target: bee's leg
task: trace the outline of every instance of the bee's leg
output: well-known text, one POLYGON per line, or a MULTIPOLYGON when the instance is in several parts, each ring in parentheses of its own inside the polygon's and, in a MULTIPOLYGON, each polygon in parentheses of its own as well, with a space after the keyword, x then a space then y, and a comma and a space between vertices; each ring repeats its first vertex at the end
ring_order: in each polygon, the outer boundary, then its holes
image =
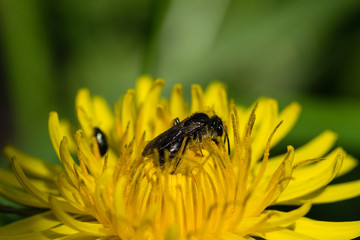
POLYGON ((178 158, 174 168, 172 172, 170 173, 173 174, 174 174, 181 161, 182 156, 185 152, 187 146, 190 140, 190 138, 189 137, 185 137, 185 140, 183 142, 180 151, 181 149, 181 153, 178 158))
POLYGON ((174 168, 171 172, 171 174, 174 174, 181 161, 181 156, 179 156, 177 160, 176 164, 174 168))
POLYGON ((172 126, 178 125, 180 122, 179 118, 175 118, 172 122, 172 126))
POLYGON ((162 166, 164 165, 165 161, 165 155, 164 150, 160 150, 162 151, 159 151, 159 165, 162 166))
POLYGON ((230 155, 230 144, 228 135, 226 131, 225 132, 224 145, 227 140, 228 145, 227 143, 228 147, 228 155, 230 155))

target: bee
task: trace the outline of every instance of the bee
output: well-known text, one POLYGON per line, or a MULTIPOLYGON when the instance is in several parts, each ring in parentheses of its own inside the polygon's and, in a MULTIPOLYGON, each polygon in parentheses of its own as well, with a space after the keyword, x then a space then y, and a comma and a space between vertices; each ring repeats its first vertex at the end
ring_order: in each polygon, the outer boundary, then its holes
POLYGON ((99 150, 101 156, 104 156, 107 151, 108 147, 108 146, 105 134, 97 127, 95 127, 94 130, 94 136, 96 139, 96 140, 99 150))
MULTIPOLYGON (((222 120, 216 115, 210 117, 204 113, 196 113, 180 122, 178 118, 174 119, 173 126, 150 141, 145 147, 142 153, 144 157, 154 153, 156 149, 158 151, 160 166, 163 166, 166 160, 165 157, 165 151, 168 151, 168 159, 169 161, 173 160, 182 147, 182 155, 185 151, 190 141, 198 142, 200 146, 200 151, 202 155, 201 146, 203 138, 209 138, 217 144, 218 144, 218 137, 225 135, 224 142, 228 141, 228 152, 230 155, 230 148, 229 139, 224 127, 222 120)), ((172 173, 174 173, 181 160, 181 156, 180 156, 172 173)))

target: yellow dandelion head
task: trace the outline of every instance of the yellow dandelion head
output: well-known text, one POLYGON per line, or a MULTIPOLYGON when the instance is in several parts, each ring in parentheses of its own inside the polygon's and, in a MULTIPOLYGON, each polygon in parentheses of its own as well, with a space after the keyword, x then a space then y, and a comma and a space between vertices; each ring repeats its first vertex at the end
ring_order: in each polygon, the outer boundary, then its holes
MULTIPOLYGON (((136 89, 130 89, 111 109, 103 98, 91 95, 87 89, 82 89, 77 93, 75 108, 80 127, 78 131, 72 132, 73 127, 66 120, 60 120, 56 112, 50 112, 49 123, 50 138, 62 166, 53 165, 29 156, 10 146, 5 148, 5 154, 11 158, 14 175, 2 170, 0 193, 15 202, 32 207, 50 209, 47 211, 2 228, 3 236, 14 236, 16 227, 32 222, 40 223, 17 234, 23 236, 40 236, 47 239, 66 238, 172 239, 249 239, 253 237, 276 239, 306 236, 320 237, 327 232, 325 223, 308 219, 304 217, 313 204, 345 199, 360 194, 359 192, 341 190, 341 197, 334 193, 340 189, 355 189, 360 184, 326 187, 332 179, 349 171, 356 165, 357 161, 338 148, 326 155, 337 136, 328 130, 296 151, 289 145, 280 156, 271 157, 270 149, 288 133, 296 121, 300 111, 300 104, 292 103, 280 112, 275 99, 261 98, 249 108, 235 105, 234 101, 228 101, 225 86, 218 82, 212 83, 204 91, 198 84, 191 87, 191 105, 185 103, 182 85, 174 85, 170 99, 163 99, 160 94, 165 81, 144 76, 137 81, 136 89), (186 125, 181 123, 187 121, 195 113, 205 113, 208 117, 219 116, 224 127, 219 137, 211 127, 196 127, 192 134, 182 132, 186 125), (163 150, 153 146, 150 154, 144 154, 144 147, 162 133, 169 137, 169 128, 174 136, 165 140, 173 139, 177 146, 163 150), (300 206, 289 212, 278 211, 268 207, 280 204, 300 206), (320 230, 314 234, 311 228, 315 226, 320 230), (173 123, 177 117, 180 123, 173 123), (160 162, 162 153, 164 163, 160 162)), ((334 236, 345 236, 338 225, 332 227, 334 236)), ((357 229, 344 234, 349 238, 360 234, 357 229)), ((360 222, 354 222, 350 229, 360 228, 360 222)))

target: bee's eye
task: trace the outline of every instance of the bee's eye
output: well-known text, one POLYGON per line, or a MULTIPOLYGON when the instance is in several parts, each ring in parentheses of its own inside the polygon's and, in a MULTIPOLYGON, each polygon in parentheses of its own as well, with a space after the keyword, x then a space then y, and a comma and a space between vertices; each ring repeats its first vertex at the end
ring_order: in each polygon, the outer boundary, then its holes
POLYGON ((216 132, 218 136, 222 136, 223 132, 223 124, 220 118, 216 116, 215 115, 212 119, 213 123, 212 121, 212 129, 216 132))
POLYGON ((217 129, 218 135, 220 135, 221 136, 223 132, 223 129, 221 125, 218 125, 216 131, 217 129))

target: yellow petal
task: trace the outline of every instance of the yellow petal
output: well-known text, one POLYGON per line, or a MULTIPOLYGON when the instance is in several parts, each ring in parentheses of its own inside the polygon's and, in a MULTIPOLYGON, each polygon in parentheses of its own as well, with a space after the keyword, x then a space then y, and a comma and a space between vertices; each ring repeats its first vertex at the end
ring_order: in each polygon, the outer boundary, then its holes
POLYGON ((59 220, 56 219, 51 211, 47 211, 47 212, 42 213, 29 217, 22 219, 4 226, 0 226, 0 236, 6 236, 17 235, 34 232, 45 230, 56 226, 60 224, 59 220))
POLYGON ((28 233, 14 236, 0 236, 0 240, 25 240, 23 239, 32 240, 50 240, 52 239, 47 237, 47 236, 40 232, 30 232, 32 233, 28 233))
POLYGON ((73 186, 77 186, 77 179, 76 177, 74 168, 77 166, 70 154, 69 151, 68 146, 68 142, 66 137, 64 137, 60 144, 60 148, 59 146, 60 152, 60 158, 61 162, 69 181, 73 186))
POLYGON ((48 194, 41 191, 34 186, 25 175, 15 157, 13 157, 12 162, 12 167, 15 175, 19 182, 26 191, 35 198, 41 202, 45 204, 47 204, 49 195, 48 194))
POLYGON ((74 133, 70 122, 68 120, 64 119, 60 119, 59 123, 60 125, 61 132, 63 133, 63 136, 67 136, 67 137, 69 141, 69 146, 70 152, 75 153, 76 151, 76 146, 73 137, 74 133))
POLYGON ((256 217, 251 217, 245 218, 239 223, 237 228, 235 230, 236 233, 241 236, 245 236, 252 233, 258 229, 264 224, 265 224, 268 219, 269 219, 271 215, 268 213, 264 213, 266 214, 262 214, 256 217))
POLYGON ((110 132, 112 131, 114 123, 114 117, 112 111, 109 106, 105 99, 99 96, 94 96, 92 100, 94 113, 96 122, 95 121, 96 127, 98 127, 109 136, 110 136, 110 132))
POLYGON ((277 202, 283 204, 288 201, 304 196, 325 186, 336 176, 339 171, 342 162, 344 158, 344 153, 342 149, 337 149, 330 154, 327 159, 308 166, 304 166, 304 168, 295 169, 293 174, 292 179, 289 185, 279 198, 277 202))
POLYGON ((119 231, 118 234, 121 234, 122 226, 125 227, 124 224, 124 219, 126 219, 126 210, 124 196, 123 197, 124 191, 124 184, 125 180, 124 178, 120 178, 116 184, 114 198, 114 209, 115 219, 114 217, 115 222, 114 225, 116 226, 116 230, 119 231))
POLYGON ((352 239, 360 236, 360 221, 337 222, 318 221, 306 218, 298 219, 294 225, 294 231, 298 233, 311 236, 316 239, 333 240, 343 240, 352 239))
POLYGON ((296 150, 295 159, 295 161, 308 159, 321 157, 329 151, 334 144, 337 138, 337 134, 331 131, 325 131, 317 137, 302 147, 296 150))
POLYGON ((121 124, 122 132, 126 132, 124 131, 127 130, 127 138, 130 142, 133 139, 135 132, 136 117, 135 106, 135 102, 134 98, 135 96, 135 92, 133 89, 129 89, 123 97, 119 106, 121 106, 121 124))
MULTIPOLYGON (((51 239, 60 239, 62 240, 69 239, 69 236, 72 236, 76 234, 79 234, 79 232, 65 225, 60 225, 55 227, 47 229, 48 230, 41 231, 42 234, 47 237, 51 239)), ((75 238, 78 239, 80 238, 75 238)), ((89 237, 91 236, 87 236, 89 237)), ((89 239, 91 238, 87 238, 89 239)))
POLYGON ((90 93, 88 89, 80 89, 77 94, 76 96, 75 103, 75 108, 77 115, 77 117, 82 128, 86 135, 87 136, 91 136, 93 133, 93 128, 96 124, 94 121, 96 120, 93 107, 93 104, 90 93))
POLYGON ((153 79, 148 75, 144 75, 140 77, 139 77, 136 82, 136 102, 138 108, 143 102, 145 102, 149 93, 153 83, 153 79))
POLYGON ((187 107, 184 101, 184 96, 182 88, 182 85, 178 84, 176 84, 173 88, 171 95, 170 102, 170 110, 171 118, 174 119, 177 117, 181 120, 185 118, 187 114, 187 107))
POLYGON ((297 204, 298 204, 307 200, 305 199, 310 199, 314 203, 328 203, 333 202, 340 201, 360 196, 360 180, 355 180, 357 181, 345 182, 346 183, 335 184, 329 185, 324 188, 320 190, 305 196, 300 199, 296 201, 296 200, 292 201, 292 203, 297 204))
POLYGON ((13 187, 20 188, 21 188, 21 186, 17 180, 13 172, 11 172, 2 168, 0 168, 0 184, 5 184, 13 187))
POLYGON ((50 137, 53 147, 59 159, 60 159, 60 155, 59 151, 60 143, 64 135, 61 132, 58 115, 56 112, 50 112, 48 125, 50 137))
MULTIPOLYGON (((277 102, 273 99, 260 99, 259 104, 256 110, 256 117, 255 126, 252 133, 253 139, 251 143, 251 160, 253 164, 260 159, 263 154, 269 137, 271 133, 278 123, 277 121, 278 107, 277 102)), ((281 126, 276 132, 273 139, 278 135, 278 131, 283 127, 281 126)), ((273 141, 271 141, 271 145, 273 145, 273 141)))
POLYGON ((75 137, 76 143, 78 147, 78 158, 84 161, 88 169, 93 176, 96 177, 100 176, 103 166, 99 159, 97 159, 91 151, 90 147, 87 141, 86 140, 82 130, 78 130, 76 133, 75 137))
POLYGON ((29 183, 34 189, 38 189, 39 192, 49 193, 54 194, 58 194, 59 192, 54 183, 55 182, 48 182, 48 181, 36 178, 32 179, 27 178, 24 174, 18 171, 22 170, 17 162, 17 169, 14 176, 11 172, 3 170, 5 169, 0 169, 0 174, 1 184, 5 184, 0 187, 0 192, 4 194, 4 196, 13 201, 26 205, 34 207, 46 207, 47 203, 44 202, 41 204, 37 198, 33 198, 27 194, 22 191, 23 187, 19 182, 15 175, 20 174, 20 177, 23 179, 20 181, 26 181, 28 185, 29 183))
POLYGON ((14 155, 26 173, 37 178, 40 178, 49 180, 54 181, 57 174, 61 171, 61 167, 58 165, 46 162, 42 160, 24 153, 12 146, 7 146, 4 148, 4 152, 7 157, 11 159, 14 155))
POLYGON ((269 205, 275 201, 283 192, 284 190, 288 188, 289 183, 291 180, 293 173, 292 165, 294 158, 294 149, 290 144, 287 148, 287 153, 283 162, 282 163, 274 173, 268 184, 267 188, 266 197, 263 202, 263 208, 267 207, 269 205))
POLYGON ((156 79, 153 84, 147 97, 145 103, 144 101, 143 106, 140 118, 142 122, 138 130, 141 130, 137 134, 137 136, 141 136, 145 131, 146 133, 146 138, 150 139, 154 137, 156 135, 155 130, 156 132, 156 127, 157 123, 155 118, 154 120, 154 112, 155 114, 159 103, 160 94, 165 82, 161 79, 156 79))
POLYGON ((347 154, 346 155, 343 162, 340 170, 337 176, 338 177, 343 175, 349 172, 353 169, 358 165, 358 160, 351 156, 352 155, 347 154))
POLYGON ((205 99, 206 106, 209 106, 215 113, 217 115, 224 121, 228 119, 229 115, 228 103, 226 91, 225 86, 223 83, 219 82, 213 82, 208 85, 208 86, 205 91, 204 97, 205 99))
MULTIPOLYGON (((31 183, 38 189, 43 192, 50 193, 48 194, 58 195, 59 193, 58 189, 55 182, 53 182, 47 181, 42 179, 32 178, 30 176, 28 177, 31 183)), ((24 172, 26 173, 25 170, 24 172)))
POLYGON ((15 188, 10 187, 2 184, 0 184, 0 194, 7 199, 13 202, 14 202, 27 206, 41 208, 47 208, 48 204, 43 202, 41 202, 27 193, 22 190, 15 188))
MULTIPOLYGON (((318 158, 323 156, 330 150, 337 138, 337 134, 331 131, 325 131, 315 138, 306 144, 301 147, 296 149, 294 159, 294 163, 304 160, 318 158)), ((270 160, 268 166, 268 171, 273 171, 278 165, 282 160, 284 155, 280 155, 269 159, 270 160)), ((282 125, 279 129, 280 132, 280 130, 283 126, 282 125)), ((277 135, 278 131, 277 132, 274 137, 277 135)), ((260 168, 260 165, 256 166, 260 168)))
POLYGON ((64 172, 63 172, 59 175, 58 179, 59 193, 60 191, 61 195, 64 199, 64 203, 66 202, 72 208, 68 207, 66 210, 67 212, 78 213, 82 213, 86 212, 86 210, 83 202, 82 202, 79 190, 74 187, 74 186, 70 184, 64 172))
POLYGON ((199 112, 203 112, 205 109, 204 100, 203 91, 200 85, 195 84, 191 86, 191 113, 199 112))
MULTIPOLYGON (((250 118, 254 118, 255 120, 251 135, 252 140, 259 138, 258 142, 262 142, 265 144, 268 137, 257 133, 262 126, 263 122, 268 125, 271 122, 275 122, 276 118, 272 117, 268 120, 269 113, 273 116, 277 116, 277 104, 275 100, 268 98, 262 97, 264 98, 260 98, 248 108, 244 108, 240 106, 236 107, 239 120, 240 132, 242 140, 246 136, 246 131, 243 130, 247 128, 247 126, 250 118), (270 105, 271 109, 267 109, 270 105)), ((268 131, 270 132, 274 129, 268 126, 268 131)), ((275 123, 274 126, 275 128, 275 123)))
POLYGON ((156 109, 156 113, 154 114, 155 122, 156 120, 157 124, 155 124, 155 131, 158 135, 159 134, 165 131, 170 127, 172 126, 174 119, 170 117, 167 111, 164 106, 159 104, 156 109))
POLYGON ((300 207, 294 210, 288 212, 272 211, 271 212, 273 213, 269 219, 258 231, 262 231, 266 232, 268 230, 274 229, 279 226, 288 225, 298 219, 306 215, 309 211, 311 207, 311 202, 309 201, 305 203, 300 207))
POLYGON ((79 207, 79 205, 72 204, 66 200, 65 200, 61 197, 54 197, 57 201, 59 206, 63 209, 63 211, 75 214, 82 214, 87 213, 84 207, 79 207))
MULTIPOLYGON (((112 178, 113 169, 109 168, 108 167, 98 179, 97 178, 95 189, 93 196, 95 207, 96 205, 97 219, 101 222, 107 222, 108 216, 108 212, 109 214, 112 210, 111 205, 103 198, 107 198, 107 194, 106 190, 108 186, 108 181, 109 183, 111 176, 112 178)), ((122 238, 122 236, 119 237, 122 238)))
POLYGON ((268 232, 263 234, 260 234, 259 236, 267 240, 317 240, 317 238, 313 238, 311 234, 307 235, 296 232, 293 231, 286 228, 278 228, 277 230, 268 232))
POLYGON ((71 216, 66 213, 60 206, 56 199, 50 196, 49 201, 49 202, 53 212, 58 219, 70 227, 82 232, 93 235, 94 236, 104 236, 111 235, 111 234, 108 229, 104 228, 105 227, 101 224, 88 222, 84 222, 77 220, 71 216))
POLYGON ((245 211, 245 216, 256 216, 262 212, 265 208, 275 201, 284 190, 288 188, 288 185, 290 181, 292 173, 292 163, 294 156, 294 150, 292 146, 288 146, 288 152, 283 162, 279 166, 277 170, 274 173, 271 179, 266 179, 262 182, 257 187, 247 201, 247 205, 245 211))
POLYGON ((272 141, 272 146, 277 144, 280 140, 284 138, 293 127, 297 121, 298 118, 301 110, 301 106, 296 102, 292 102, 294 103, 289 104, 286 108, 282 110, 278 118, 277 122, 282 121, 284 122, 274 136, 273 140, 272 141))

